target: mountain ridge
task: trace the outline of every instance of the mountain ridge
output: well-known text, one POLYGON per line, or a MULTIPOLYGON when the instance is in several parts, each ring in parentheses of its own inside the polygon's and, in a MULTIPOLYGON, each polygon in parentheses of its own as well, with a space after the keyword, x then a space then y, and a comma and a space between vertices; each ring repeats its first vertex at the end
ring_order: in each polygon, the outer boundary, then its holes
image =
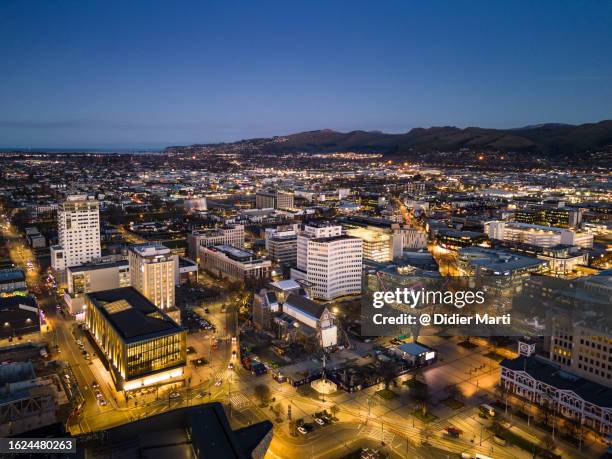
POLYGON ((455 152, 466 150, 510 152, 533 154, 555 159, 566 157, 578 159, 594 152, 612 150, 612 120, 604 120, 599 122, 576 125, 557 123, 547 123, 511 129, 498 129, 475 127, 435 126, 427 128, 413 128, 404 133, 392 134, 376 131, 355 130, 347 132, 342 132, 329 129, 306 131, 288 135, 263 138, 246 139, 234 142, 169 147, 165 150, 175 150, 183 148, 236 149, 245 152, 273 154, 300 153, 319 153, 349 151, 367 153, 380 153, 393 156, 409 156, 422 153, 455 152))

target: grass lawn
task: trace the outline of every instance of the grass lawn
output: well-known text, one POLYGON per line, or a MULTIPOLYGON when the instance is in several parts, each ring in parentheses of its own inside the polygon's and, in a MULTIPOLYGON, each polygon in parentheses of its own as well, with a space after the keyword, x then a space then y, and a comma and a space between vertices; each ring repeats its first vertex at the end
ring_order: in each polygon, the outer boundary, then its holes
POLYGON ((485 352, 484 356, 494 360, 498 362, 501 362, 505 357, 502 355, 494 351, 490 351, 486 353, 485 352))
POLYGON ((437 416, 436 416, 428 411, 424 414, 420 408, 412 413, 415 417, 423 422, 428 423, 429 423, 437 419, 437 416))
POLYGON ((474 349, 478 347, 478 345, 470 341, 464 340, 466 341, 459 342, 458 345, 463 347, 467 349, 474 349))
POLYGON ((397 395, 396 393, 391 390, 387 389, 381 389, 383 390, 376 391, 376 395, 386 400, 390 400, 394 399, 397 395))
POLYGON ((402 384, 405 385, 410 388, 420 388, 426 386, 426 384, 416 379, 409 379, 404 381, 403 380, 402 384))
POLYGON ((456 410, 461 408, 465 406, 465 404, 460 401, 459 401, 454 398, 450 397, 441 401, 444 405, 452 409, 456 410))

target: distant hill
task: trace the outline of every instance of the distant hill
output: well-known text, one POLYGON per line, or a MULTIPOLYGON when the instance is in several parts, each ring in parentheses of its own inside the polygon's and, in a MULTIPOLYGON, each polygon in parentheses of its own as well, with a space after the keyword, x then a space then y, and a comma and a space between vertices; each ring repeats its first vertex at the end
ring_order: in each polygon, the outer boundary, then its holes
MULTIPOLYGON (((612 120, 579 125, 556 124, 544 124, 512 129, 491 129, 475 127, 459 128, 450 126, 412 129, 404 134, 388 134, 377 131, 355 131, 344 133, 327 129, 261 139, 250 139, 232 143, 208 145, 194 145, 189 148, 206 147, 215 147, 257 153, 326 152, 348 151, 359 152, 375 152, 396 156, 410 156, 415 154, 459 151, 464 149, 486 151, 516 152, 526 154, 531 153, 551 159, 571 158, 573 159, 588 158, 590 154, 599 151, 610 151, 612 147, 612 120)), ((187 147, 170 147, 170 150, 187 147)))

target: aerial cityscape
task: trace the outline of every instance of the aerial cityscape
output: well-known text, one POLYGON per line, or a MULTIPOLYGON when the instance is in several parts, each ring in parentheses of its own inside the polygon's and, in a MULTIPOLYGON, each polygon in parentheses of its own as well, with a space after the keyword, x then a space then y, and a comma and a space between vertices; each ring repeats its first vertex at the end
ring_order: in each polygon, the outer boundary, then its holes
POLYGON ((612 49, 612 5, 601 2, 590 8, 550 2, 419 4, 414 2, 230 5, 194 2, 7 2, 1 6, 0 48, 10 65, 0 74, 0 354, 0 457, 98 458, 443 459, 612 458, 612 49))

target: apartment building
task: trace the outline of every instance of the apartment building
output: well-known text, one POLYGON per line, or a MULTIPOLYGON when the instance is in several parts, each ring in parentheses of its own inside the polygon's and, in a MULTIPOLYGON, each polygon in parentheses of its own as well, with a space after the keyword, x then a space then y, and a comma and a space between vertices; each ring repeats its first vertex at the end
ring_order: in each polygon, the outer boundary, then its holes
POLYGON ((128 252, 129 268, 130 273, 131 285, 160 309, 165 310, 173 308, 175 304, 175 274, 177 259, 178 258, 171 253, 170 249, 159 243, 145 243, 131 246, 128 252))
POLYGON ((57 271, 63 271, 67 268, 91 261, 91 260, 101 256, 100 233, 99 206, 98 201, 85 195, 74 195, 67 197, 66 201, 60 205, 57 212, 58 234, 59 244, 51 247, 51 267, 57 271))

